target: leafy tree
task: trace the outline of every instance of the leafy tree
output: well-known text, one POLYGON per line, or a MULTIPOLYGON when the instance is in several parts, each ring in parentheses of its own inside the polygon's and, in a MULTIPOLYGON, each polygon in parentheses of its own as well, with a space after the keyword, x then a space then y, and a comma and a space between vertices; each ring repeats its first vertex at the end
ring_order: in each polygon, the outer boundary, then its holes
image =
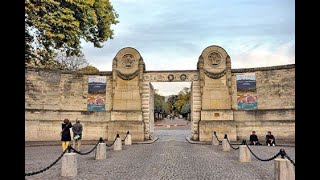
POLYGON ((191 113, 191 107, 189 103, 188 102, 182 106, 181 111, 181 115, 184 117, 188 117, 188 114, 191 113))
POLYGON ((55 61, 60 65, 62 69, 66 70, 75 71, 85 67, 89 65, 89 64, 85 58, 83 54, 82 54, 79 56, 67 56, 66 53, 57 53, 57 55, 55 57, 55 61))
POLYGON ((169 115, 169 112, 167 108, 166 102, 164 101, 164 97, 156 93, 154 95, 154 111, 156 115, 156 120, 159 115, 161 115, 163 117, 167 115, 168 113, 169 115))
POLYGON ((191 92, 190 88, 186 88, 186 86, 184 89, 180 91, 177 97, 175 102, 174 103, 175 110, 180 114, 184 116, 185 117, 187 117, 190 112, 190 106, 189 101, 191 92))
POLYGON ((85 67, 80 69, 77 71, 78 73, 87 74, 95 74, 99 72, 99 70, 95 67, 91 65, 89 65, 85 67))
POLYGON ((56 51, 66 52, 66 56, 79 56, 81 52, 80 39, 93 43, 95 47, 101 48, 103 42, 113 38, 113 31, 110 25, 118 23, 118 15, 113 8, 109 0, 25 0, 25 64, 33 63, 36 65, 43 64, 41 65, 47 64, 52 62, 56 51))

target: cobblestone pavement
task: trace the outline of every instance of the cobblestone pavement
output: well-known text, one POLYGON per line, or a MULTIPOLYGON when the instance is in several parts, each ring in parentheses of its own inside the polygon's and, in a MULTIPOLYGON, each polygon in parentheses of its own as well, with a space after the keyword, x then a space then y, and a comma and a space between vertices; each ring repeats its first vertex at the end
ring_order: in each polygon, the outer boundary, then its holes
MULTIPOLYGON (((139 180, 144 179, 148 180, 159 179, 199 179, 234 180, 269 180, 274 179, 274 161, 265 162, 259 161, 252 156, 252 162, 248 163, 242 163, 238 162, 238 155, 239 151, 232 150, 229 152, 222 152, 222 146, 218 146, 194 144, 190 144, 184 139, 190 132, 190 130, 182 129, 174 129, 167 130, 161 129, 155 129, 155 133, 160 139, 152 144, 136 144, 129 146, 123 146, 123 151, 113 151, 112 148, 107 147, 107 159, 103 160, 94 160, 94 152, 88 155, 77 155, 78 169, 78 176, 71 178, 61 177, 61 160, 50 169, 40 174, 28 177, 25 179, 58 179, 62 180, 73 179, 95 179, 99 180, 112 179, 135 179, 139 180)), ((42 146, 38 147, 25 147, 25 172, 36 171, 52 163, 61 153, 61 146, 42 146)), ((261 158, 268 158, 273 156, 283 147, 251 146, 251 149, 261 158)), ((288 155, 295 161, 295 151, 294 147, 284 147, 288 155)), ((94 145, 84 145, 81 150, 85 152, 91 149, 94 145)))

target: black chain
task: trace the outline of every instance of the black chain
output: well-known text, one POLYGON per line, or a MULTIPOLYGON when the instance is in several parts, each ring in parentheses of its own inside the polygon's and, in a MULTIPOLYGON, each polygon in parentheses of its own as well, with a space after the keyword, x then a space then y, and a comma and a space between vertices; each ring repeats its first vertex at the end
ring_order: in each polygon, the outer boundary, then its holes
POLYGON ((281 155, 281 149, 280 151, 280 152, 279 152, 275 155, 272 157, 268 159, 262 159, 256 156, 249 147, 247 143, 246 145, 251 153, 254 157, 261 161, 270 161, 276 158, 281 155))
POLYGON ((126 141, 125 140, 127 137, 129 133, 129 131, 128 131, 125 137, 122 141, 126 141))
POLYGON ((83 153, 74 149, 74 148, 70 146, 71 149, 76 153, 81 155, 85 155, 90 154, 95 148, 96 150, 97 145, 101 142, 101 139, 100 139, 93 148, 93 149, 90 150, 90 151, 83 153))
POLYGON ((65 149, 63 153, 59 156, 57 160, 56 160, 51 164, 47 167, 41 170, 34 172, 29 173, 25 173, 25 176, 30 176, 38 174, 43 172, 49 169, 59 161, 68 150, 68 149, 69 148, 65 149))
POLYGON ((229 138, 225 138, 227 139, 227 141, 232 149, 237 150, 239 149, 239 147, 235 148, 233 147, 228 139, 229 138))
POLYGON ((286 154, 287 155, 283 155, 295 166, 295 162, 286 154))
POLYGON ((217 136, 215 131, 214 130, 214 134, 219 143, 223 142, 219 140, 217 136))
POLYGON ((117 136, 112 143, 113 144, 108 145, 107 143, 106 145, 107 147, 111 147, 115 142, 118 137, 119 136, 117 136))

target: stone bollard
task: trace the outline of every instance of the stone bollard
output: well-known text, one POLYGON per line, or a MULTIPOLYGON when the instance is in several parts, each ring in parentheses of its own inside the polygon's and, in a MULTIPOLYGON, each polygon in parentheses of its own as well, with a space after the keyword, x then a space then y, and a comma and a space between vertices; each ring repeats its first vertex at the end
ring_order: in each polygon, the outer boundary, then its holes
POLYGON ((99 143, 96 150, 95 159, 97 160, 106 159, 106 144, 104 143, 99 143))
POLYGON ((122 150, 122 142, 120 138, 119 134, 117 134, 117 137, 115 142, 113 146, 113 150, 117 151, 118 150, 122 150))
POLYGON ((62 158, 62 159, 61 176, 68 177, 73 177, 77 175, 77 162, 76 153, 65 153, 62 158))
POLYGON ((275 180, 294 180, 295 178, 295 174, 293 164, 287 159, 281 158, 277 158, 274 160, 275 168, 275 180))
POLYGON ((127 136, 125 140, 125 145, 132 145, 132 140, 131 135, 128 130, 127 135, 127 136))
POLYGON ((245 145, 240 145, 239 148, 239 161, 242 162, 251 162, 251 155, 249 150, 247 146, 245 145))
POLYGON ((219 141, 217 139, 215 135, 216 135, 216 133, 215 131, 212 135, 212 145, 219 145, 219 141))
POLYGON ((227 140, 228 139, 223 139, 222 142, 222 150, 225 151, 230 151, 230 147, 231 148, 227 140))

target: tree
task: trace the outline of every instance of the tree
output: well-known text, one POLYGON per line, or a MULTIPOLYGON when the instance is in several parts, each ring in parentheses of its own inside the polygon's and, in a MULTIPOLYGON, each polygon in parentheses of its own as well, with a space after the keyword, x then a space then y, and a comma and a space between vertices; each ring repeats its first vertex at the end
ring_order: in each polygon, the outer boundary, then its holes
POLYGON ((169 114, 169 112, 167 108, 167 106, 164 100, 164 96, 158 95, 160 94, 155 93, 154 96, 154 107, 155 119, 162 119, 165 115, 169 114))
POLYGON ((99 70, 95 67, 91 65, 89 65, 85 67, 80 69, 77 71, 78 73, 87 74, 95 74, 99 72, 99 70))
POLYGON ((191 113, 191 108, 189 103, 188 102, 182 106, 181 111, 181 115, 186 118, 187 118, 189 113, 191 113))
POLYGON ((118 15, 113 8, 109 0, 25 0, 25 64, 33 63, 37 65, 51 63, 54 57, 54 53, 58 51, 66 52, 66 56, 79 56, 81 52, 80 39, 93 43, 95 47, 101 48, 103 42, 113 38, 113 31, 110 26, 119 22, 117 19, 118 15))
POLYGON ((184 89, 180 91, 177 97, 175 102, 174 103, 175 110, 180 114, 185 117, 187 117, 190 112, 190 106, 189 101, 191 92, 190 88, 185 87, 184 89))
POLYGON ((80 56, 67 56, 66 53, 57 53, 57 54, 54 59, 61 67, 59 68, 66 70, 75 71, 85 67, 89 65, 89 64, 85 58, 83 54, 80 54, 80 56))

